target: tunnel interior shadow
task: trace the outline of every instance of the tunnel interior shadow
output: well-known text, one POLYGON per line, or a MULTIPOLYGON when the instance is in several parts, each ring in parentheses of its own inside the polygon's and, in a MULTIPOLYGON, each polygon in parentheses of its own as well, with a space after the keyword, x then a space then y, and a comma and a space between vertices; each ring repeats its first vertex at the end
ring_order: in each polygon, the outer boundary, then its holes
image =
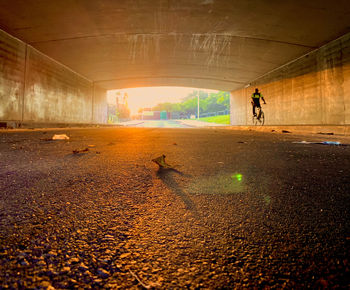
POLYGON ((167 187, 168 188, 177 195, 181 198, 185 205, 186 209, 191 211, 193 214, 198 215, 197 209, 195 204, 194 203, 188 196, 180 187, 179 183, 176 181, 175 176, 178 175, 184 176, 188 177, 190 175, 187 175, 176 169, 172 168, 164 168, 160 167, 157 172, 157 175, 167 187))

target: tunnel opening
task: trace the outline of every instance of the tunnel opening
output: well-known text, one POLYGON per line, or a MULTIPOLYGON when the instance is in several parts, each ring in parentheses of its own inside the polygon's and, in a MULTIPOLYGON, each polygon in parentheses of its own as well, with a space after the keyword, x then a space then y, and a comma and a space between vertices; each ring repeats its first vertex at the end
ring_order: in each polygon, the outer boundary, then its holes
POLYGON ((230 92, 217 90, 188 87, 184 87, 162 86, 163 87, 148 87, 128 88, 111 90, 107 91, 107 120, 109 124, 120 124, 129 126, 144 127, 177 127, 223 125, 230 125, 230 92))

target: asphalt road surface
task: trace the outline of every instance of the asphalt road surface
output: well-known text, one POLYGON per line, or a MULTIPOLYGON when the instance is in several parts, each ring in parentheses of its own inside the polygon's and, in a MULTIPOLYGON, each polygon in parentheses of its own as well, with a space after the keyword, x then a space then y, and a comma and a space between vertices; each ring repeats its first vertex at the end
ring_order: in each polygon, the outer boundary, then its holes
POLYGON ((101 128, 97 129, 77 129, 6 131, 0 132, 0 288, 135 288, 264 288, 308 288, 349 288, 349 212, 350 146, 334 146, 292 143, 303 140, 326 140, 325 136, 299 136, 291 134, 265 133, 216 129, 101 128), (163 154, 173 169, 160 169, 151 160, 163 154), (71 138, 66 141, 49 141, 53 134, 64 133, 71 138), (73 150, 83 151, 73 155, 73 150))

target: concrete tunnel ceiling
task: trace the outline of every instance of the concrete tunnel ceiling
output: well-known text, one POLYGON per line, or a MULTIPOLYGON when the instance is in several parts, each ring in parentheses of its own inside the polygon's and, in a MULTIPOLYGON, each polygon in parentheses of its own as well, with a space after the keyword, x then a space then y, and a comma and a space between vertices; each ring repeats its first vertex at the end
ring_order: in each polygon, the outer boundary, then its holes
POLYGON ((112 0, 0 0, 0 28, 34 47, 40 51, 107 89, 146 86, 174 85, 229 90, 238 89, 262 75, 325 44, 350 31, 350 0, 331 1, 327 0, 272 0, 266 1, 254 0, 112 0))

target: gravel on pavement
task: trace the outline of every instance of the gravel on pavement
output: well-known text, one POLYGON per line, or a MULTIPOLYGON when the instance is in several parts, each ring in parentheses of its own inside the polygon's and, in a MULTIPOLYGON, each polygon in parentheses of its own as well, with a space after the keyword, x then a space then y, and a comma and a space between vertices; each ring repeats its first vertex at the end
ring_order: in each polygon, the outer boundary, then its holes
POLYGON ((248 288, 349 288, 349 216, 350 146, 334 146, 292 143, 300 140, 319 141, 326 136, 307 137, 290 134, 265 133, 219 129, 92 128, 78 129, 0 131, 0 288, 60 289, 65 288, 187 288, 191 289, 248 288), (151 160, 164 154, 172 168, 160 168, 151 160), (49 141, 54 134, 68 134, 69 140, 49 141))

